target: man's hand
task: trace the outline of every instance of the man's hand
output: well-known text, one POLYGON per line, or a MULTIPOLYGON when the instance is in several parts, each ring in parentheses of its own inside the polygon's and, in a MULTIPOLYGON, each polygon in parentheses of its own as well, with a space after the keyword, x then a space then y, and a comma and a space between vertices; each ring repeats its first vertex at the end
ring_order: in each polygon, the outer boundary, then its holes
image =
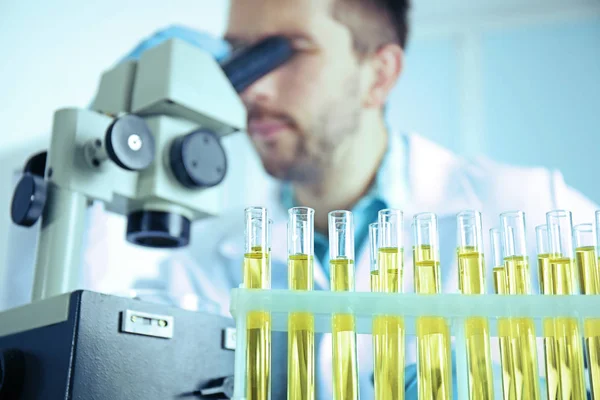
POLYGON ((160 44, 167 40, 175 38, 183 40, 208 52, 219 62, 228 57, 231 52, 231 46, 224 40, 207 33, 198 31, 178 25, 174 25, 162 30, 156 32, 151 36, 141 42, 128 54, 120 61, 137 60, 143 52, 160 44))

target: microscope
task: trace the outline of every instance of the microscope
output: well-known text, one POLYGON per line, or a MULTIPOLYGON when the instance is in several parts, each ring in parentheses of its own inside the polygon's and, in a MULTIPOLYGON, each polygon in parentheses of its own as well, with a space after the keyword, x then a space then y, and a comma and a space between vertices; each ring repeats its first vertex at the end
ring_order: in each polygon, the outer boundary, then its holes
POLYGON ((294 54, 287 39, 271 37, 239 52, 220 65, 207 53, 183 41, 172 39, 146 51, 139 60, 122 62, 102 76, 98 92, 90 109, 61 109, 55 113, 49 150, 30 157, 13 195, 11 218, 16 225, 31 227, 39 221, 40 227, 31 304, 0 313, 0 400, 109 399, 145 400, 230 398, 233 393, 235 334, 233 320, 224 317, 121 297, 80 290, 75 288, 81 263, 86 210, 94 202, 102 202, 106 210, 127 217, 126 240, 140 246, 155 248, 178 248, 188 245, 192 222, 220 213, 219 185, 227 174, 227 158, 220 139, 246 128, 246 112, 238 94, 254 82, 289 60, 294 54))

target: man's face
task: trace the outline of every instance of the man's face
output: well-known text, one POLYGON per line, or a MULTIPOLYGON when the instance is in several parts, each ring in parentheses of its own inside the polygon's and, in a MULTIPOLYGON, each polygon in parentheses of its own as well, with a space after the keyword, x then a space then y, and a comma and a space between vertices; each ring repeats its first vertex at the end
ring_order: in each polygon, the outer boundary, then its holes
POLYGON ((279 179, 307 182, 318 182, 323 171, 340 152, 335 151, 349 139, 357 129, 361 112, 361 98, 360 65, 353 48, 352 36, 348 28, 333 18, 330 0, 232 0, 231 4, 229 24, 226 37, 234 46, 252 44, 270 35, 282 35, 291 38, 296 55, 286 64, 261 79, 242 93, 242 99, 248 110, 248 132, 268 173, 279 179))

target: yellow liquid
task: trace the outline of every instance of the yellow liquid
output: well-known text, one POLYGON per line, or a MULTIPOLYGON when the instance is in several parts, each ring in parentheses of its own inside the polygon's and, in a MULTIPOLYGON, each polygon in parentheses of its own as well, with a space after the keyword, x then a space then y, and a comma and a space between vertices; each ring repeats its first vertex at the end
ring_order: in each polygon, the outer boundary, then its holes
MULTIPOLYGON (((246 367, 247 373, 246 392, 248 400, 269 400, 270 394, 271 336, 271 318, 270 313, 262 311, 254 311, 247 314, 247 363, 246 367)), ((246 254, 244 260, 244 286, 249 289, 268 289, 270 285, 270 272, 268 254, 257 249, 252 250, 259 250, 246 254)))
POLYGON ((376 293, 381 292, 380 286, 380 280, 381 282, 379 271, 373 270, 372 270, 370 274, 370 284, 371 292, 376 293))
MULTIPOLYGON (((554 323, 554 348, 558 366, 558 379, 560 387, 559 392, 563 399, 586 399, 586 392, 584 378, 582 342, 577 319, 571 318, 555 318, 554 323)), ((551 280, 552 295, 572 295, 576 293, 575 285, 576 279, 574 261, 568 258, 550 258, 551 280)))
POLYGON ((483 254, 480 253, 469 248, 457 249, 458 258, 459 276, 459 288, 462 294, 485 294, 485 266, 483 254))
MULTIPOLYGON (((420 317, 417 322, 418 372, 418 386, 419 398, 436 400, 440 399, 449 400, 452 395, 452 390, 450 332, 447 322, 442 318, 436 317, 420 317)), ((415 292, 421 294, 436 294, 441 292, 440 264, 429 245, 413 247, 414 264, 415 292)))
MULTIPOLYGON (((535 329, 533 320, 524 318, 510 318, 512 319, 499 321, 499 332, 501 347, 508 349, 511 353, 509 357, 512 362, 512 366, 503 369, 512 375, 502 377, 507 379, 504 385, 506 390, 504 394, 505 398, 526 400, 540 398, 539 379, 537 364, 537 353, 535 329)), ((505 257, 506 287, 509 295, 521 295, 530 294, 530 278, 527 258, 522 256, 505 257)))
MULTIPOLYGON (((404 338, 405 332, 403 318, 394 316, 376 316, 373 322, 374 372, 375 400, 404 400, 404 338)), ((403 262, 402 249, 392 248, 381 248, 377 257, 379 268, 386 273, 380 275, 379 271, 371 271, 371 292, 377 292, 396 293, 402 291, 402 272, 403 262)))
MULTIPOLYGON (((356 340, 356 333, 354 316, 347 314, 334 314, 332 320, 333 379, 333 400, 357 400, 359 395, 357 355, 356 340)), ((344 259, 335 259, 330 261, 331 285, 332 291, 354 291, 354 264, 352 260, 344 259)))
MULTIPOLYGON (((517 376, 514 370, 514 363, 512 354, 510 350, 510 338, 500 336, 499 345, 500 349, 502 372, 502 379, 503 399, 508 400, 516 398, 516 392, 514 388, 513 377, 517 376)), ((494 289, 496 294, 503 295, 508 294, 508 289, 506 281, 506 270, 504 266, 497 266, 493 268, 494 289)), ((499 332, 506 332, 510 331, 510 319, 503 318, 498 320, 498 326, 499 332)))
POLYGON ((447 323, 443 318, 435 317, 420 317, 417 322, 418 354, 418 399, 449 400, 452 396, 452 386, 450 344, 450 331, 447 323))
POLYGON ((541 294, 552 294, 551 283, 550 256, 549 254, 538 254, 538 274, 540 282, 540 290, 541 294))
MULTIPOLYGON (((469 318, 466 322, 465 330, 469 373, 469 400, 484 399, 493 399, 493 381, 491 357, 489 325, 487 318, 469 318)), ((485 293, 485 274, 484 258, 481 253, 467 249, 458 249, 459 285, 462 294, 470 295, 485 293)))
POLYGON ((506 277, 506 281, 509 294, 517 295, 530 294, 530 282, 529 267, 527 258, 520 256, 505 257, 506 277))
POLYGON ((506 270, 504 266, 497 266, 493 268, 494 289, 496 294, 507 294, 508 290, 506 280, 506 270))
POLYGON ((378 267, 380 271, 386 271, 386 273, 379 275, 381 281, 380 286, 382 292, 392 293, 401 292, 403 291, 403 269, 404 265, 403 260, 403 249, 393 248, 380 248, 378 254, 378 267))
MULTIPOLYGON (((508 400, 517 399, 517 379, 519 382, 519 386, 522 386, 522 374, 517 368, 517 363, 513 354, 512 348, 511 327, 512 324, 511 319, 503 318, 498 320, 499 340, 499 344, 501 356, 502 374, 502 379, 503 399, 508 400)), ((504 295, 508 294, 508 286, 506 280, 506 268, 503 266, 496 266, 493 270, 495 294, 504 295)))
POLYGON ((594 246, 576 248, 576 263, 580 281, 580 286, 582 294, 589 295, 600 294, 600 273, 596 259, 595 250, 594 246))
MULTIPOLYGON (((591 391, 593 400, 600 400, 600 319, 587 319, 584 324, 584 334, 587 352, 588 369, 591 391)), ((581 247, 576 249, 576 261, 578 269, 580 281, 580 287, 583 294, 588 295, 596 295, 600 294, 600 271, 597 270, 600 263, 600 259, 596 260, 594 247, 581 247)))
MULTIPOLYGON (((560 399, 559 367, 554 332, 554 320, 550 318, 543 321, 544 339, 545 368, 548 399, 560 399)), ((538 271, 540 283, 540 290, 543 295, 549 295, 554 292, 552 280, 552 272, 549 254, 538 254, 538 271)))
POLYGON ((555 349, 558 362, 558 372, 559 376, 561 399, 586 399, 586 393, 583 360, 583 353, 581 337, 577 320, 570 318, 556 318, 554 332, 555 336, 555 349))
MULTIPOLYGON (((298 312, 290 314, 288 325, 288 400, 311 400, 315 398, 315 360, 314 337, 314 314, 298 312)), ((307 255, 290 255, 288 262, 288 283, 290 290, 313 291, 313 257, 307 255)))
POLYGON ((374 317, 373 328, 374 348, 375 354, 374 371, 375 399, 380 400, 400 400, 404 399, 404 340, 405 331, 402 317, 387 316, 374 317))
POLYGON ((589 319, 585 321, 584 328, 584 333, 587 349, 588 361, 588 365, 592 398, 594 400, 600 399, 600 319, 589 319))
POLYGON ((524 318, 512 318, 510 319, 500 319, 498 324, 503 374, 503 389, 504 399, 511 400, 515 399, 519 400, 540 399, 539 384, 539 380, 537 372, 537 359, 536 340, 533 320, 524 318))
POLYGON ((246 289, 270 289, 270 266, 268 253, 262 252, 258 247, 256 251, 245 254, 244 263, 244 285, 246 289))

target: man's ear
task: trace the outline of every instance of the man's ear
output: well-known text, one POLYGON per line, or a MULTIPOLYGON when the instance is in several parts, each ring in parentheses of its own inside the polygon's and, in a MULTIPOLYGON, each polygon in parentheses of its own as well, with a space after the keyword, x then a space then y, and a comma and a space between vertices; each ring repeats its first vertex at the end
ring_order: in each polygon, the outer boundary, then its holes
POLYGON ((370 57, 370 62, 372 70, 372 81, 365 100, 365 107, 370 108, 382 108, 386 102, 391 91, 397 82, 399 77, 402 72, 404 60, 404 51, 398 44, 388 44, 383 46, 372 55, 370 57))

